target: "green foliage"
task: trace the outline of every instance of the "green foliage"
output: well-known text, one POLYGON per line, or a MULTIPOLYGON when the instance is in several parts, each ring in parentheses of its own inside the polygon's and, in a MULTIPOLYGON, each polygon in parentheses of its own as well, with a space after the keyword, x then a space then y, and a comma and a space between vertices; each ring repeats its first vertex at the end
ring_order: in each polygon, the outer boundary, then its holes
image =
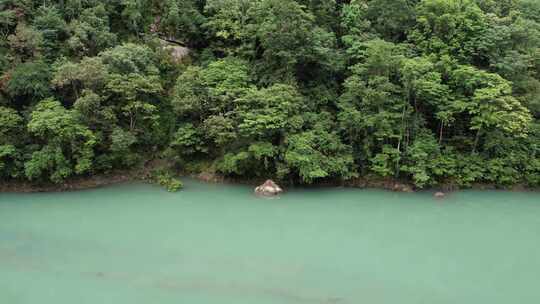
POLYGON ((519 12, 527 19, 533 20, 536 22, 540 22, 540 3, 537 2, 539 1, 533 0, 521 0, 519 1, 518 2, 519 12))
POLYGON ((160 28, 161 32, 166 34, 170 37, 176 37, 182 41, 190 42, 194 43, 199 41, 201 33, 200 28, 205 21, 205 17, 200 12, 197 8, 197 1, 191 0, 168 0, 163 2, 162 13, 160 23, 160 28))
POLYGON ((14 178, 18 177, 18 172, 19 168, 15 167, 19 164, 16 161, 18 157, 17 150, 15 146, 11 145, 0 145, 0 177, 6 178, 6 177, 10 178, 14 178))
POLYGON ((167 191, 172 192, 176 192, 180 191, 183 187, 183 183, 179 179, 174 177, 170 172, 163 169, 159 169, 152 172, 151 180, 152 179, 156 183, 161 186, 165 188, 167 191))
POLYGON ((22 122, 22 119, 18 113, 14 110, 10 108, 0 106, 0 142, 3 143, 10 140, 11 137, 15 136, 16 131, 19 129, 22 122))
POLYGON ((110 157, 115 161, 120 164, 124 166, 130 166, 134 165, 138 161, 138 157, 132 150, 132 146, 137 143, 137 139, 134 134, 130 132, 117 127, 112 132, 110 137, 111 141, 110 148, 110 157))
MULTIPOLYGON (((159 156, 186 170, 204 170, 245 178, 272 178, 301 183, 347 180, 360 176, 375 176, 408 180, 419 189, 447 183, 465 187, 484 182, 504 187, 519 184, 540 186, 540 3, 535 0, 209 0, 24 1, 0 0, 0 180, 20 179, 60 183, 69 178, 134 167, 159 156), (171 49, 189 54, 180 61, 171 60, 171 49)), ((173 190, 181 185, 168 173, 159 182, 173 190)))
POLYGON ((116 43, 117 38, 116 34, 110 32, 109 22, 105 6, 101 4, 95 7, 86 9, 81 12, 79 18, 71 21, 68 27, 71 35, 67 42, 68 47, 75 56, 80 57, 87 55, 92 56, 97 55, 100 51, 112 46, 116 43))
POLYGON ((393 81, 398 74, 398 69, 403 58, 397 46, 391 43, 380 40, 372 40, 359 45, 358 56, 359 63, 351 68, 352 75, 344 82, 344 91, 340 98, 338 118, 341 127, 346 134, 349 142, 356 149, 355 154, 359 162, 373 162, 379 174, 386 176, 394 172, 393 166, 388 166, 388 161, 397 157, 390 156, 401 151, 401 143, 406 131, 406 127, 411 115, 411 107, 403 97, 403 89, 393 81), (374 161, 369 159, 375 157, 374 161))
POLYGON ((217 51, 223 52, 228 55, 234 55, 239 52, 236 48, 244 44, 250 45, 253 39, 246 29, 246 26, 251 20, 249 13, 252 8, 256 5, 256 1, 246 0, 208 0, 205 7, 205 11, 208 16, 207 22, 202 25, 209 33, 213 47, 217 51))
POLYGON ((30 159, 25 164, 25 173, 28 178, 32 180, 39 179, 49 179, 56 183, 62 182, 66 178, 73 174, 81 174, 91 171, 94 156, 94 152, 93 148, 96 143, 96 139, 93 133, 78 121, 72 111, 66 109, 57 101, 51 98, 48 98, 38 103, 31 115, 30 121, 27 126, 29 133, 36 137, 41 143, 40 148, 33 152, 30 159))
POLYGON ((15 100, 25 99, 34 100, 38 100, 49 95, 50 91, 49 87, 50 75, 50 71, 49 67, 46 63, 39 61, 34 62, 29 62, 18 65, 15 68, 10 74, 6 87, 6 92, 15 100))
POLYGON ((174 134, 170 145, 176 150, 179 155, 185 156, 189 156, 199 152, 206 152, 207 150, 203 142, 202 136, 199 131, 192 124, 188 123, 187 124, 181 125, 174 134))
POLYGON ((238 105, 237 113, 239 121, 238 130, 243 136, 255 138, 269 138, 289 131, 293 131, 300 128, 303 122, 300 113, 303 106, 302 97, 293 86, 279 84, 265 89, 252 89, 247 92, 245 96, 235 101, 238 105))
POLYGON ((532 119, 528 110, 515 98, 511 94, 511 87, 510 83, 498 75, 484 72, 469 66, 462 66, 455 70, 453 74, 454 86, 457 87, 459 101, 456 102, 456 106, 460 111, 464 111, 470 115, 470 129, 476 131, 476 136, 473 151, 476 151, 478 141, 482 133, 491 129, 502 130, 510 135, 519 136, 525 136, 532 119))
POLYGON ((471 0, 423 0, 418 4, 417 9, 416 25, 410 34, 410 38, 420 51, 427 53, 434 53, 440 55, 448 55, 453 56, 463 62, 474 62, 478 54, 477 46, 479 41, 484 34, 487 28, 485 13, 471 0))
POLYGON ((251 39, 255 39, 254 46, 260 45, 259 49, 251 50, 250 57, 259 57, 257 53, 260 52, 260 56, 254 66, 257 71, 257 79, 262 83, 267 84, 279 82, 292 83, 295 77, 301 77, 298 68, 307 69, 307 65, 316 65, 327 71, 332 71, 336 66, 336 55, 333 51, 336 42, 335 35, 315 23, 315 16, 303 6, 293 0, 262 0, 249 9, 248 14, 250 21, 246 26, 247 34, 251 39))
POLYGON ((434 168, 437 164, 436 160, 440 157, 440 148, 434 136, 426 132, 416 138, 414 142, 408 147, 405 153, 405 161, 401 166, 400 170, 407 173, 411 174, 415 185, 420 188, 432 185, 436 183, 436 174, 437 168, 434 168))
POLYGON ((16 111, 12 109, 0 106, 0 177, 17 177, 20 165, 19 160, 20 156, 17 150, 17 146, 20 141, 19 137, 22 132, 21 127, 23 120, 21 116, 16 111))
POLYGON ((86 57, 77 63, 68 61, 66 62, 60 62, 56 64, 53 78, 51 82, 57 89, 72 90, 77 96, 83 88, 99 91, 104 87, 108 74, 107 68, 100 58, 92 57, 86 57))
POLYGON ((237 153, 228 153, 224 155, 222 160, 218 162, 217 167, 218 170, 226 174, 235 174, 239 176, 251 176, 254 174, 249 172, 251 168, 256 166, 258 164, 248 151, 242 151, 237 153))
POLYGON ((211 63, 207 68, 203 70, 201 75, 204 80, 204 86, 208 88, 208 96, 213 103, 210 107, 215 107, 218 112, 227 109, 228 104, 236 98, 242 95, 250 80, 248 74, 249 70, 247 64, 241 60, 233 58, 225 58, 211 63))
POLYGON ((155 75, 159 72, 156 66, 156 59, 154 54, 151 49, 147 46, 131 43, 126 43, 112 49, 106 50, 99 55, 102 61, 107 67, 109 72, 113 74, 118 74, 125 75, 134 74, 155 75))
POLYGON ((42 33, 44 42, 43 46, 46 56, 50 59, 58 58, 62 50, 62 45, 68 36, 66 30, 68 26, 57 8, 50 6, 43 6, 38 9, 37 14, 34 20, 33 25, 36 29, 42 33))
POLYGON ((371 32, 371 22, 367 19, 366 14, 368 7, 366 1, 351 1, 351 3, 343 5, 340 18, 340 25, 344 33, 342 39, 346 46, 351 47, 355 43, 364 41, 375 38, 376 34, 371 32))
POLYGON ((200 120, 212 115, 223 115, 233 108, 235 99, 243 95, 248 86, 249 79, 247 67, 244 61, 232 58, 226 58, 212 63, 206 68, 190 67, 178 78, 173 93, 173 98, 171 102, 174 110, 178 115, 200 120))
POLYGON ((10 48, 21 60, 25 60, 40 56, 43 46, 43 34, 31 27, 23 23, 19 23, 16 28, 15 33, 7 37, 10 48))
POLYGON ((325 130, 316 129, 316 130, 295 134, 287 138, 287 146, 284 159, 287 167, 292 171, 297 171, 303 182, 312 183, 318 179, 330 177, 348 179, 354 175, 353 166, 354 162, 351 153, 351 148, 343 144, 337 134, 328 132, 325 130))
POLYGON ((143 1, 137 0, 121 0, 121 2, 123 9, 121 12, 121 16, 124 18, 127 29, 128 30, 134 33, 138 33, 142 28, 143 22, 144 22, 143 17, 143 1))
POLYGON ((368 3, 365 12, 365 18, 370 21, 371 25, 380 36, 380 37, 388 40, 399 41, 404 39, 408 30, 414 25, 415 12, 414 9, 414 2, 409 0, 375 0, 371 1, 363 1, 368 3))

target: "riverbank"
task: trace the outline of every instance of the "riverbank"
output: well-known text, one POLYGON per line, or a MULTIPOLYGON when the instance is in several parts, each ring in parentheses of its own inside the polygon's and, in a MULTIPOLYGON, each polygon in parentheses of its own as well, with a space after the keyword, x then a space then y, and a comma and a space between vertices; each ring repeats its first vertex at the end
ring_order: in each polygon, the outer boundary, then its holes
MULTIPOLYGON (((129 170, 120 170, 104 174, 72 178, 60 184, 44 183, 33 183, 26 181, 13 180, 0 183, 0 192, 23 193, 56 192, 76 191, 97 188, 122 183, 139 181, 152 183, 150 172, 155 169, 155 165, 150 165, 142 168, 129 170)), ((413 184, 405 181, 391 178, 381 178, 372 176, 355 178, 347 181, 327 181, 309 185, 299 184, 294 184, 283 182, 281 184, 285 189, 301 187, 308 188, 320 188, 339 187, 368 189, 379 189, 397 192, 411 193, 421 190, 434 190, 446 193, 460 190, 465 188, 451 184, 439 185, 434 187, 421 189, 415 188, 413 184)), ((180 178, 186 177, 209 183, 220 184, 238 184, 249 185, 254 187, 264 182, 266 178, 250 178, 252 179, 228 177, 214 173, 207 172, 197 173, 187 173, 183 172, 178 174, 180 178)), ((523 185, 514 185, 510 187, 503 187, 493 184, 479 183, 466 188, 480 190, 493 190, 502 189, 510 191, 538 191, 539 189, 530 188, 523 185)))
POLYGON ((152 172, 159 168, 167 166, 161 159, 145 161, 141 166, 127 170, 115 170, 110 172, 86 176, 72 177, 59 184, 49 183, 34 183, 22 180, 13 180, 0 182, 0 192, 23 193, 56 192, 60 192, 75 191, 91 189, 123 183, 139 181, 152 182, 152 172))
POLYGON ((135 171, 123 171, 121 172, 116 172, 108 174, 103 174, 87 177, 79 177, 70 179, 60 184, 42 184, 16 180, 5 182, 0 183, 0 192, 25 193, 48 192, 57 192, 74 191, 90 189, 122 183, 129 182, 137 180, 135 171))

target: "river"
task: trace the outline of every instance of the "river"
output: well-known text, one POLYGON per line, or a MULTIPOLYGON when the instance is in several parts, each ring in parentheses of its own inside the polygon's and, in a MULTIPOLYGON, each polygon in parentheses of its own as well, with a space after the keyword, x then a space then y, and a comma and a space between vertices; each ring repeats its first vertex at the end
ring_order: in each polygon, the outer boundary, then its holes
POLYGON ((0 194, 0 303, 19 304, 149 304, 184 303, 188 304, 365 303, 419 304, 540 303, 540 194, 496 191, 465 191, 453 193, 444 200, 436 200, 429 192, 408 194, 373 190, 345 189, 301 189, 289 191, 278 199, 255 198, 250 187, 234 185, 214 185, 188 180, 182 193, 170 193, 152 185, 128 184, 78 192, 26 194, 0 194))

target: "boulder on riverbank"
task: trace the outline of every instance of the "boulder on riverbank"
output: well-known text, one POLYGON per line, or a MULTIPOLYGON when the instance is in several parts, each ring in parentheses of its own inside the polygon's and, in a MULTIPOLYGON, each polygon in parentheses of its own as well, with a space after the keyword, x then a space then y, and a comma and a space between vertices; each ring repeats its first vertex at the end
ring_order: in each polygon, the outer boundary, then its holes
POLYGON ((257 195, 268 196, 274 196, 278 195, 283 192, 283 189, 274 182, 271 180, 267 180, 265 183, 255 188, 255 192, 257 195))

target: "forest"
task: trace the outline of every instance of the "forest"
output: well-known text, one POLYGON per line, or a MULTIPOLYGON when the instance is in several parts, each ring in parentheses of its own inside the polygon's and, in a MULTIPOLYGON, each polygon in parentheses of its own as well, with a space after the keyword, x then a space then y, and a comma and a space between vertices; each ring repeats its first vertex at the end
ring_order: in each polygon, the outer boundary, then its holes
POLYGON ((406 180, 420 189, 449 183, 462 188, 484 183, 506 188, 513 185, 540 186, 540 0, 56 0, 0 0, 0 180, 59 184, 73 178, 81 178, 132 168, 154 159, 164 160, 177 172, 213 172, 224 176, 247 179, 269 178, 301 185, 366 178, 406 180))

